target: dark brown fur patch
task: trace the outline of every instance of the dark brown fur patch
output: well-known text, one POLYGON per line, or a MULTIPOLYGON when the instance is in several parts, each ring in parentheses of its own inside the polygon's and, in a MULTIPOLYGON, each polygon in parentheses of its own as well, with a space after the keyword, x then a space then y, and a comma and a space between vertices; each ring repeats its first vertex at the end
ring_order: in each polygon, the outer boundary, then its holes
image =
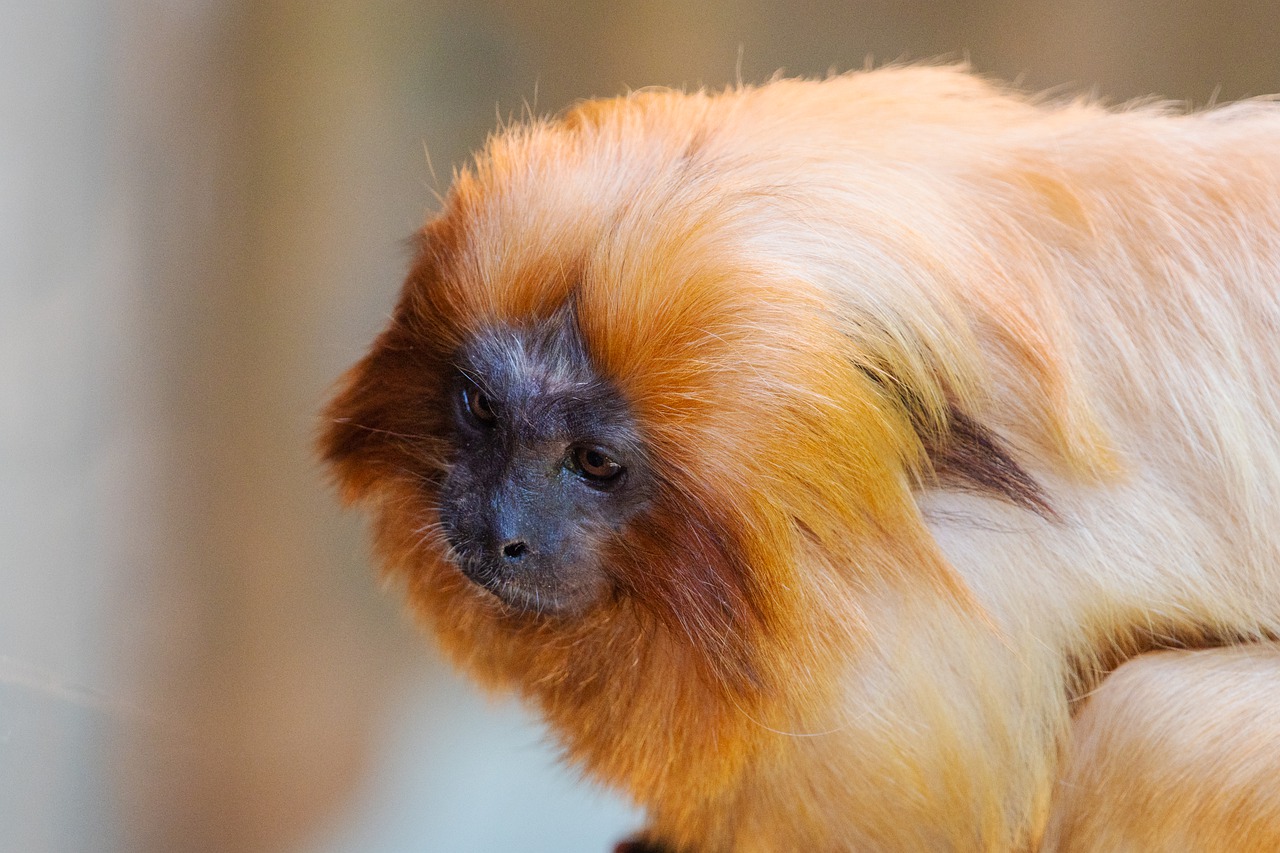
POLYGON ((953 406, 948 413, 946 431, 939 435, 934 431, 923 431, 922 440, 934 471, 941 484, 971 488, 979 492, 993 495, 1054 521, 1057 516, 1038 482, 1013 459, 1008 449, 995 434, 953 406))
POLYGON ((694 659, 711 685, 726 687, 740 694, 760 687, 755 657, 760 632, 768 620, 760 610, 760 598, 751 587, 752 574, 732 535, 714 520, 701 501, 672 499, 672 490, 668 487, 661 492, 644 524, 636 525, 620 558, 624 565, 618 582, 653 612, 668 631, 683 639, 684 646, 695 651, 694 659))
POLYGON ((327 408, 319 443, 323 459, 335 467, 347 500, 357 499, 378 479, 416 460, 416 467, 432 471, 441 452, 439 412, 443 407, 434 401, 440 393, 429 379, 439 373, 438 357, 426 348, 413 346, 399 325, 394 325, 376 341, 372 351, 344 376, 342 389, 327 408))
POLYGON ((892 394, 902 407, 921 442, 936 481, 944 488, 966 489, 996 497, 1033 512, 1049 520, 1057 520, 1058 516, 1040 485, 1013 457, 1008 447, 994 432, 972 418, 954 404, 949 406, 941 429, 912 392, 886 373, 863 369, 864 373, 886 393, 892 394))

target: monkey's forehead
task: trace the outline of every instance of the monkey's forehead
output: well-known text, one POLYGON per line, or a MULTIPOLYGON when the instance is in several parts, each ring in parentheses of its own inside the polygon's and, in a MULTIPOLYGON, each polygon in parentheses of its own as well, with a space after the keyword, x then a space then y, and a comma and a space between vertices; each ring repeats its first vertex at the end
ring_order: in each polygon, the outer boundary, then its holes
POLYGON ((591 387, 600 380, 592 368, 579 334, 562 311, 548 317, 532 318, 524 325, 496 324, 477 329, 455 355, 459 365, 467 374, 494 391, 519 387, 530 388, 530 393, 551 394, 566 394, 591 387))
POLYGON ((460 374, 483 389, 501 409, 503 425, 519 439, 529 442, 551 440, 588 440, 637 453, 642 443, 629 409, 618 390, 598 373, 582 342, 570 311, 564 309, 547 318, 536 320, 522 327, 504 325, 480 329, 454 356, 460 374))

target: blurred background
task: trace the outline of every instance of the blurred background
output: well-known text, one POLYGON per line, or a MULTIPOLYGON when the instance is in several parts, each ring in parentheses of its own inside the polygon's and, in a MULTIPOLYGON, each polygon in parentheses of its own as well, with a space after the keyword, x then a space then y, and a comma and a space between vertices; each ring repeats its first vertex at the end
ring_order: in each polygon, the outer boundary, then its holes
POLYGON ((1123 0, 893 2, 888 0, 404 2, 0 0, 0 851, 389 853, 393 851, 602 851, 643 819, 628 804, 578 783, 535 722, 507 701, 486 699, 445 668, 368 566, 361 518, 339 510, 311 451, 317 411, 336 375, 360 355, 386 318, 408 260, 406 239, 432 210, 452 171, 500 120, 651 84, 694 87, 860 68, 868 62, 947 57, 1028 87, 1095 92, 1115 101, 1156 93, 1197 105, 1280 90, 1280 16, 1273 1, 1123 0))

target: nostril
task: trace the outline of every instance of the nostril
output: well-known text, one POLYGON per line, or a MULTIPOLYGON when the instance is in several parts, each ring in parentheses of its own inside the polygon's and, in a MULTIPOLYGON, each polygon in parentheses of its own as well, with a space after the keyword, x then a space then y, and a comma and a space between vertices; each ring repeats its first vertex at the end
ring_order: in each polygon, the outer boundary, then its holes
POLYGON ((518 541, 509 543, 503 547, 502 552, 505 557, 510 560, 519 560, 527 553, 528 549, 526 544, 521 541, 518 541))

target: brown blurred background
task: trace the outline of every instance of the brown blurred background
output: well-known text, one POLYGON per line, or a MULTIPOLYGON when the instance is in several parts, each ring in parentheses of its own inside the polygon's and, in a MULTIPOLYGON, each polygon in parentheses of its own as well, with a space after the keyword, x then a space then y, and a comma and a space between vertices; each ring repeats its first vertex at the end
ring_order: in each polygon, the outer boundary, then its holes
POLYGON ((310 452, 318 407, 335 376, 359 355, 386 316, 407 260, 404 240, 434 206, 434 193, 501 117, 556 111, 575 100, 647 85, 710 86, 863 67, 864 63, 945 56, 1032 88, 1095 91, 1115 101, 1156 93, 1197 105, 1280 90, 1280 11, 1274 3, 1089 0, 970 2, 632 2, 288 2, 0 1, 0 801, 0 851, 309 851, 599 851, 641 819, 623 803, 577 784, 534 723, 509 703, 487 703, 440 664, 368 568, 360 519, 339 511, 310 452))

